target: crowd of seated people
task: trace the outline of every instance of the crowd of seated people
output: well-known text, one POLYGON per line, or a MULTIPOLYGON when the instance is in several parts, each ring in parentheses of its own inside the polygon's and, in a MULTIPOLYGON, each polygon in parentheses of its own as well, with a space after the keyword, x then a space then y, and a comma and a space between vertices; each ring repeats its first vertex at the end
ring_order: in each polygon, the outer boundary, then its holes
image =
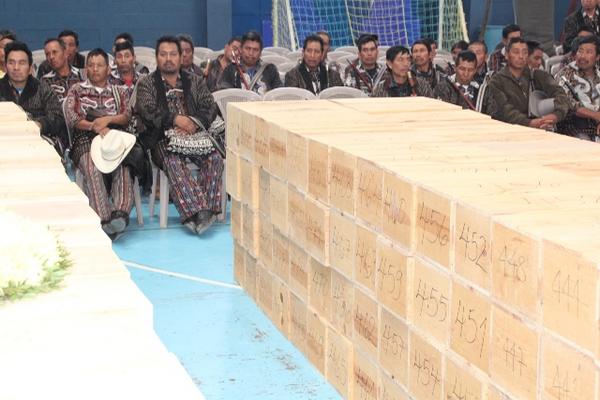
POLYGON ((45 59, 36 69, 30 48, 11 31, 0 30, 0 101, 11 101, 20 105, 40 128, 40 133, 81 173, 90 205, 100 217, 102 228, 114 240, 127 229, 133 202, 133 181, 137 178, 142 188, 148 189, 152 180, 152 164, 162 169, 169 179, 169 195, 179 214, 181 223, 195 234, 203 234, 222 212, 223 145, 214 136, 223 134, 224 124, 212 94, 220 89, 237 88, 263 94, 281 86, 302 88, 317 96, 326 89, 337 86, 350 86, 370 97, 401 97, 422 96, 440 99, 508 123, 548 130, 591 141, 600 141, 600 40, 598 36, 600 9, 595 1, 582 0, 582 8, 566 19, 564 48, 568 50, 554 77, 544 68, 544 52, 539 43, 523 39, 520 27, 512 24, 505 27, 501 41, 490 55, 483 40, 461 41, 453 44, 451 57, 442 63, 436 62, 437 43, 429 38, 421 38, 407 47, 400 45, 386 46, 385 59, 380 52, 377 34, 361 34, 356 41, 356 58, 338 62, 330 58, 331 36, 323 30, 304 38, 296 65, 280 74, 277 64, 262 60, 264 45, 259 33, 252 31, 228 41, 220 55, 202 63, 194 62, 194 41, 189 35, 163 36, 155 44, 156 69, 152 71, 137 61, 132 35, 125 33, 116 35, 110 55, 98 48, 80 55, 78 34, 67 29, 42 43, 45 59))

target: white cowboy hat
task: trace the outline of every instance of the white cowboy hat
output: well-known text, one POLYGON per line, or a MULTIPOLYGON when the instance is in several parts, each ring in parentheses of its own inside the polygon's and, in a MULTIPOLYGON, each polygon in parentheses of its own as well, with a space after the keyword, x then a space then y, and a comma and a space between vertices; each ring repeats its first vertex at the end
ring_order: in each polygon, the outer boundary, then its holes
POLYGON ((538 90, 535 90, 530 93, 529 103, 529 107, 530 113, 536 117, 542 117, 549 114, 554 112, 555 110, 554 98, 548 98, 546 94, 542 91, 538 90))
POLYGON ((134 145, 136 140, 136 136, 123 131, 110 129, 105 136, 98 135, 92 140, 90 153, 93 163, 100 172, 105 173, 110 173, 115 170, 127 155, 134 145))

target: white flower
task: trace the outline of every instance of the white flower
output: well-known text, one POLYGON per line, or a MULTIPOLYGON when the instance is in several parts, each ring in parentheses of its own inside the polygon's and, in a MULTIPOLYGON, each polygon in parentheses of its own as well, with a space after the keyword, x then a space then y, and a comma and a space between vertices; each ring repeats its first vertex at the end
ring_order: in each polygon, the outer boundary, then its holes
POLYGON ((35 286, 40 284, 50 268, 61 260, 56 237, 45 227, 28 220, 14 213, 0 210, 0 291, 10 285, 28 285, 35 286))

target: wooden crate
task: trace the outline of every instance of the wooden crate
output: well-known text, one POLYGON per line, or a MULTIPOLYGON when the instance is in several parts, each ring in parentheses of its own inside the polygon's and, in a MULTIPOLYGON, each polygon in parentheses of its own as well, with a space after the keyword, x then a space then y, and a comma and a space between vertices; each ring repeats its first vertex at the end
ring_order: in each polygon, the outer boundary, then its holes
POLYGON ((354 326, 354 341, 360 349, 374 359, 377 359, 379 344, 379 314, 377 302, 359 288, 355 288, 354 295, 354 316, 353 320, 354 326))
POLYGON ((329 175, 330 189, 330 202, 331 206, 352 216, 354 215, 354 201, 356 190, 355 174, 356 168, 356 158, 349 154, 332 147, 330 155, 329 175))
POLYGON ((272 235, 272 260, 271 269, 275 275, 282 279, 285 283, 289 283, 289 273, 290 269, 289 258, 289 239, 277 229, 274 227, 272 235))
POLYGON ((270 184, 270 201, 271 211, 270 215, 272 224, 282 232, 287 234, 288 228, 288 213, 287 209, 288 205, 288 188, 285 182, 278 179, 271 175, 270 184))
POLYGON ((289 315, 290 320, 289 337, 292 343, 302 352, 306 354, 306 343, 307 321, 307 315, 308 309, 306 303, 292 293, 290 293, 289 315))
POLYGON ((538 294, 540 265, 539 254, 539 242, 502 224, 494 223, 492 232, 492 268, 493 294, 504 303, 508 304, 525 313, 532 319, 539 319, 541 310, 540 299, 538 294))
POLYGON ((441 270, 428 264, 418 259, 415 261, 414 270, 412 300, 412 313, 411 322, 423 332, 427 332, 428 336, 435 339, 440 345, 446 345, 449 341, 450 336, 451 306, 452 299, 451 294, 451 279, 441 270))
POLYGON ((249 205, 253 209, 259 209, 259 168, 255 165, 243 158, 239 158, 240 180, 240 198, 244 203, 249 205))
POLYGON ((409 250, 413 250, 415 245, 414 241, 415 235, 414 231, 416 214, 415 199, 416 192, 413 185, 404 181, 393 174, 388 172, 384 172, 383 185, 382 212, 382 232, 395 242, 409 250))
POLYGON ((355 258, 354 262, 355 268, 354 274, 355 280, 369 290, 369 291, 374 297, 375 293, 376 264, 377 260, 377 234, 370 230, 370 229, 360 225, 356 225, 356 241, 355 258))
POLYGON ((380 238, 377 243, 377 300, 401 317, 408 320, 409 303, 412 299, 410 293, 411 284, 413 281, 413 267, 414 259, 385 239, 380 238))
POLYGON ((599 286, 599 279, 597 266, 585 260, 573 252, 555 244, 546 241, 543 245, 543 274, 544 278, 542 287, 543 321, 544 326, 575 342, 579 345, 597 354, 599 337, 599 309, 600 305, 598 300, 599 286))
POLYGON ((416 249, 418 253, 436 262, 445 267, 449 268, 450 255, 450 251, 452 247, 452 238, 450 234, 451 208, 450 201, 430 191, 419 188, 416 196, 417 200, 416 229, 416 249))
POLYGON ((312 140, 308 142, 308 193, 313 197, 327 204, 329 201, 329 178, 328 174, 329 156, 329 150, 327 146, 312 140))
POLYGON ((324 266, 314 258, 310 257, 309 263, 310 269, 309 292, 309 304, 317 313, 328 321, 332 320, 331 319, 331 268, 324 266))
POLYGON ((352 340, 353 336, 354 312, 354 287, 351 281, 333 269, 331 271, 331 324, 336 330, 347 338, 352 340))
POLYGON ((329 239, 329 260, 332 267, 350 279, 354 279, 354 266, 356 254, 355 245, 356 247, 356 226, 353 220, 334 210, 330 212, 330 219, 329 226, 330 230, 329 239))
POLYGON ((407 323, 382 307, 381 309, 379 331, 379 342, 380 346, 378 362, 389 373, 391 378, 396 382, 408 387, 409 355, 409 329, 407 323))
POLYGON ((383 170, 371 162, 363 159, 357 159, 357 187, 355 201, 356 216, 367 222, 374 227, 379 227, 381 223, 382 211, 383 170))
POLYGON ((289 288, 303 301, 308 303, 308 296, 310 273, 310 269, 308 261, 309 257, 303 249, 292 241, 289 241, 289 267, 290 273, 289 288))
POLYGON ((435 347, 430 344, 426 339, 411 331, 409 337, 410 342, 409 347, 410 351, 409 368, 409 389, 412 396, 421 400, 441 400, 443 392, 442 388, 443 384, 442 366, 443 364, 443 354, 435 347))
POLYGON ((270 123, 269 130, 269 142, 270 160, 268 169, 271 174, 283 180, 287 180, 287 132, 280 127, 270 123))
POLYGON ((488 297, 478 292, 473 289, 454 282, 452 292, 452 310, 450 315, 451 321, 451 349, 484 372, 489 373, 491 326, 491 305, 488 297))
POLYGON ((354 351, 353 368, 353 399, 377 400, 379 391, 379 376, 377 367, 374 362, 367 357, 360 351, 354 351))
POLYGON ((327 334, 326 369, 327 373, 326 378, 344 398, 350 398, 352 393, 353 349, 352 342, 338 333, 333 329, 329 328, 327 334))
POLYGON ((271 175, 264 169, 260 167, 259 174, 259 182, 258 201, 259 209, 262 214, 271 217, 271 192, 270 187, 271 175))
POLYGON ((552 400, 567 399, 598 399, 598 366, 594 364, 593 359, 584 355, 575 349, 562 343, 548 335, 544 335, 542 342, 543 361, 542 366, 542 371, 543 375, 542 380, 543 398, 552 400))
POLYGON ((492 379, 520 398, 535 398, 537 389, 539 334, 512 315, 495 306, 492 309, 492 335, 490 369, 492 379))
POLYGON ((306 203, 302 194, 293 186, 288 184, 288 220, 289 236, 295 243, 304 248, 306 244, 306 203))
POLYGON ((306 353, 308 358, 314 366, 318 369, 321 374, 325 375, 325 362, 326 356, 325 352, 327 348, 327 333, 326 324, 317 313, 309 311, 307 317, 306 348, 306 353))
POLYGON ((305 203, 305 244, 307 252, 313 257, 325 264, 329 264, 329 209, 319 202, 311 199, 307 197, 305 203))

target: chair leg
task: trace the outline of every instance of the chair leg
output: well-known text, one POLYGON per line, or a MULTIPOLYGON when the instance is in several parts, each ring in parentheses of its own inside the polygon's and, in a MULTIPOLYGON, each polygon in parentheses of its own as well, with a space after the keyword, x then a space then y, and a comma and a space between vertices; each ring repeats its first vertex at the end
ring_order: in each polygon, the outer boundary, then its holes
POLYGON ((158 171, 159 171, 158 167, 157 167, 153 165, 152 168, 152 181, 151 192, 149 196, 149 215, 152 219, 154 217, 156 194, 156 193, 158 178, 158 171))
POLYGON ((160 195, 159 204, 160 208, 159 213, 159 224, 160 228, 166 228, 168 224, 168 217, 169 195, 169 184, 167 176, 164 171, 160 170, 160 195))
POLYGON ((134 181, 133 189, 134 193, 134 204, 135 202, 137 221, 139 226, 143 226, 144 224, 141 197, 139 183, 137 176, 134 181))
POLYGON ((84 190, 84 177, 82 173, 79 169, 80 168, 76 168, 75 171, 75 181, 77 185, 83 192, 84 190))
POLYGON ((227 202, 226 181, 226 168, 224 165, 222 176, 222 181, 221 196, 222 196, 221 203, 221 207, 222 211, 220 215, 218 216, 217 220, 220 222, 225 222, 227 218, 227 202))

